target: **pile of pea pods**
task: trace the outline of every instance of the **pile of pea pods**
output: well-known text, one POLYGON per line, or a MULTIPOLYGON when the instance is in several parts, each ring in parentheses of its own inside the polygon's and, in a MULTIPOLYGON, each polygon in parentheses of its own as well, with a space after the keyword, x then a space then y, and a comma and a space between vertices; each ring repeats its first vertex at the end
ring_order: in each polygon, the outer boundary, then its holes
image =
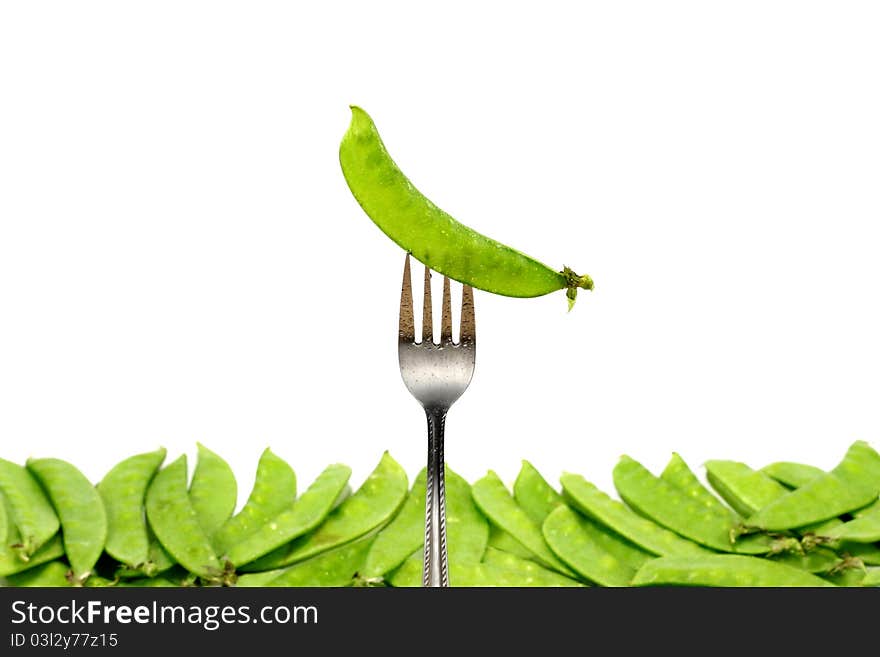
MULTIPOLYGON (((830 472, 796 462, 777 462, 757 470, 737 461, 715 460, 705 463, 707 488, 677 453, 658 476, 625 455, 613 469, 616 500, 578 474, 563 473, 557 490, 526 460, 510 490, 493 471, 471 484, 447 467, 446 484, 447 542, 452 587, 705 586, 713 587, 880 586, 880 456, 868 443, 857 441, 830 472)), ((71 463, 53 458, 34 458, 22 466, 0 458, 0 582, 5 586, 115 586, 119 587, 240 586, 369 586, 420 587, 424 533, 425 471, 410 484, 405 471, 387 452, 357 491, 349 485, 351 469, 332 463, 301 493, 292 467, 268 449, 261 455, 251 493, 237 514, 237 486, 231 467, 217 454, 199 444, 197 463, 190 481, 185 454, 165 466, 165 449, 131 456, 117 465, 95 486, 71 463)))

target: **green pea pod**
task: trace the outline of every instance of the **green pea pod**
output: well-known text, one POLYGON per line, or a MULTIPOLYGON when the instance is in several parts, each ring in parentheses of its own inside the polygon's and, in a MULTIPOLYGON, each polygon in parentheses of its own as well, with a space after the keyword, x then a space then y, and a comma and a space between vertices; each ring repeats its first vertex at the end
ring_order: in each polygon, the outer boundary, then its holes
POLYGON ((271 581, 281 575, 287 568, 280 568, 271 570, 258 572, 248 573, 238 575, 234 584, 235 587, 263 587, 268 586, 271 581))
POLYGON ((787 551, 770 557, 774 562, 783 563, 790 566, 813 573, 826 573, 832 571, 840 566, 843 560, 837 553, 830 549, 820 547, 804 553, 787 551))
POLYGON ((103 502, 107 517, 107 537, 105 547, 107 553, 128 567, 137 568, 146 563, 149 557, 150 540, 144 508, 146 492, 150 482, 165 458, 166 450, 163 448, 156 451, 137 455, 128 458, 113 467, 96 487, 103 502))
POLYGON ((538 559, 536 554, 524 546, 507 532, 493 524, 490 523, 489 537, 487 547, 491 547, 512 554, 521 558, 534 560, 538 559))
POLYGON ((466 480, 447 467, 446 472, 446 499, 448 559, 461 564, 477 563, 482 559, 487 548, 489 535, 489 522, 474 503, 471 487, 466 480))
POLYGON ((26 468, 0 458, 0 490, 7 500, 7 525, 15 525, 19 536, 17 549, 25 560, 58 531, 60 524, 54 508, 38 482, 26 468))
POLYGON ((497 474, 490 470, 487 475, 475 482, 472 487, 473 499, 479 509, 496 525, 502 528, 536 555, 542 564, 568 576, 574 576, 572 570, 559 560, 549 547, 544 539, 541 528, 515 501, 497 474))
POLYGON ((844 521, 837 517, 834 517, 827 520, 816 523, 810 524, 796 530, 797 533, 805 536, 809 534, 812 534, 816 536, 824 536, 842 524, 844 521))
POLYGON ((817 576, 800 569, 766 559, 742 555, 719 554, 696 557, 663 557, 646 562, 638 571, 632 582, 633 586, 663 585, 715 587, 821 587, 833 585, 817 576))
POLYGON ((830 530, 823 533, 826 537, 839 540, 844 540, 859 543, 871 543, 880 541, 880 509, 876 508, 870 513, 841 524, 830 530))
POLYGON ((880 568, 868 568, 863 579, 862 578, 861 585, 864 586, 876 587, 880 586, 880 568))
POLYGON ((527 560, 505 552, 489 548, 486 552, 482 564, 474 564, 483 566, 488 580, 494 580, 492 585, 496 586, 553 587, 582 587, 586 584, 543 567, 531 560, 527 560))
MULTIPOLYGON (((26 561, 21 558, 21 553, 16 549, 4 544, 0 546, 0 577, 6 577, 21 573, 45 563, 64 556, 64 547, 60 534, 56 534, 33 553, 26 561)), ((17 530, 12 538, 17 541, 17 530)))
POLYGON ((854 486, 859 486, 873 490, 875 499, 880 493, 880 454, 864 441, 855 441, 849 448, 846 454, 839 464, 831 472, 844 481, 854 486))
POLYGON ((55 560, 8 577, 9 585, 15 587, 71 587, 70 566, 63 562, 55 560))
POLYGON ((363 538, 350 542, 289 566, 264 585, 272 587, 351 587, 363 565, 375 535, 371 534, 363 538))
POLYGON ((7 508, 7 503, 1 489, 0 491, 0 545, 4 545, 7 544, 7 538, 9 534, 9 524, 7 508))
POLYGON ((787 490, 783 485, 763 472, 754 470, 745 464, 735 461, 711 460, 706 462, 707 478, 709 482, 722 498, 744 517, 750 516, 776 499, 786 494, 787 490))
POLYGON ((87 588, 103 588, 116 586, 117 582, 116 580, 112 580, 96 574, 92 574, 81 584, 87 588))
POLYGON ((698 556, 709 552, 705 548, 637 514, 620 502, 614 500, 580 475, 564 473, 560 479, 565 494, 575 508, 646 551, 658 555, 698 556))
POLYGON ((245 505, 239 513, 225 521, 212 538, 218 554, 225 554, 235 545, 267 523, 274 517, 292 506, 296 498, 296 477, 294 471, 287 462, 274 454, 267 448, 261 455, 258 465, 253 488, 245 505))
MULTIPOLYGON (((486 552, 486 561, 479 563, 457 563, 451 560, 449 565, 450 587, 573 587, 584 586, 580 582, 543 567, 533 561, 520 558, 505 552, 489 548, 486 552)), ((418 587, 422 585, 422 553, 418 550, 391 576, 390 583, 396 587, 418 587)))
POLYGON ((472 287, 511 297, 534 297, 565 289, 571 309, 579 288, 592 290, 593 283, 589 276, 579 276, 567 267, 557 271, 518 251, 487 237, 463 225, 435 205, 416 189, 390 157, 370 116, 359 107, 353 106, 351 123, 341 142, 339 156, 343 174, 353 195, 364 211, 387 236, 431 269, 472 287))
POLYGON ((182 455, 175 461, 158 472, 148 488, 146 498, 146 511, 149 523, 162 545, 174 559, 192 573, 209 581, 219 581, 224 577, 224 572, 187 492, 187 466, 186 455, 182 455))
MULTIPOLYGON (((751 516, 759 510, 789 492, 786 487, 763 471, 756 471, 741 462, 714 460, 706 463, 708 480, 715 490, 733 507, 745 517, 751 516)), ((842 523, 840 519, 834 517, 823 521, 806 525, 796 530, 803 535, 823 536, 842 523)))
POLYGON ((721 503, 699 480, 679 454, 673 453, 671 458, 659 477, 663 481, 678 489, 687 496, 706 508, 707 512, 717 516, 724 514, 728 515, 732 523, 739 520, 736 514, 721 503))
POLYGON ((804 486, 817 477, 826 474, 821 468, 810 465, 793 462, 782 461, 772 463, 762 468, 761 471, 782 484, 790 488, 799 488, 804 486))
POLYGON ((75 581, 83 582, 91 573, 104 548, 107 535, 107 518, 102 500, 94 486, 76 467, 65 461, 53 458, 28 459, 27 466, 47 492, 60 520, 65 552, 70 563, 75 581))
POLYGON ((640 514, 692 541, 719 551, 761 554, 770 551, 770 538, 763 536, 747 537, 735 543, 731 542, 731 533, 735 526, 728 509, 719 505, 710 507, 656 477, 640 464, 627 456, 623 456, 613 470, 614 484, 623 500, 640 514))
POLYGON ((282 567, 281 562, 289 550, 289 542, 305 534, 318 526, 333 509, 337 501, 347 490, 347 484, 351 471, 349 467, 341 464, 332 464, 324 470, 290 509, 285 510, 228 550, 227 558, 235 566, 242 566, 242 570, 261 571, 282 567))
POLYGON ((866 507, 877 499, 880 477, 872 484, 873 477, 880 461, 880 457, 863 442, 859 441, 852 445, 838 466, 829 473, 822 473, 801 486, 772 501, 747 519, 746 524, 768 530, 786 530, 820 522, 866 507))
POLYGON ((858 568, 848 568, 832 573, 828 573, 821 575, 823 579, 837 587, 859 587, 864 586, 864 582, 866 575, 865 570, 858 568))
POLYGON ((880 566, 880 545, 842 541, 836 547, 838 552, 859 560, 866 565, 880 566))
POLYGON ((408 492, 408 483, 405 471, 386 451, 378 465, 359 489, 328 516, 322 525, 313 532, 292 543, 286 553, 272 566, 277 567, 293 564, 360 537, 387 522, 402 504, 408 492))
POLYGON ((517 477, 513 486, 514 499, 533 520, 540 525, 554 509, 564 503, 562 496, 547 482, 533 465, 524 459, 517 477))
POLYGON ((151 530, 151 537, 148 550, 148 557, 147 561, 142 568, 143 574, 149 577, 153 577, 168 570, 177 564, 173 557, 171 556, 151 530))
POLYGON ((189 494, 192 506, 206 535, 210 538, 231 516, 237 503, 237 487, 234 474, 229 465, 220 456, 198 443, 198 459, 189 490, 189 494))
POLYGON ((880 513, 880 498, 869 505, 853 511, 852 516, 856 518, 859 518, 867 516, 873 516, 880 513))
POLYGON ((159 587, 163 588, 172 587, 177 587, 180 585, 163 577, 153 577, 151 578, 141 578, 118 582, 116 586, 123 588, 148 588, 159 587))
POLYGON ((378 534, 372 543, 364 564, 359 574, 365 580, 369 581, 381 578, 402 564, 410 555, 424 545, 426 486, 426 469, 423 468, 417 476, 409 493, 399 512, 395 516, 378 534))
POLYGON ((135 566, 121 564, 114 574, 118 578, 124 579, 141 578, 151 578, 167 571, 178 564, 162 545, 147 522, 148 536, 148 548, 146 561, 135 566))
POLYGON ((543 534, 548 544, 557 556, 581 576, 602 586, 628 586, 637 569, 617 558, 595 539, 603 531, 595 524, 564 505, 558 507, 548 515, 543 524, 543 534))

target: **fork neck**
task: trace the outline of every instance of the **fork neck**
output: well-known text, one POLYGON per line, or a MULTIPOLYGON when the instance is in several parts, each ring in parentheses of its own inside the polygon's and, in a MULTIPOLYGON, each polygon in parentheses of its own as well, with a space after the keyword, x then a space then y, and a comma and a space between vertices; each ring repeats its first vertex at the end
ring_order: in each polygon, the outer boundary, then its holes
POLYGON ((445 489, 444 436, 446 408, 434 409, 426 409, 428 428, 428 455, 426 489, 426 514, 423 577, 423 586, 432 587, 449 587, 446 534, 445 489))
POLYGON ((425 406, 424 410, 429 421, 438 422, 446 417, 449 408, 441 405, 435 406, 425 406))

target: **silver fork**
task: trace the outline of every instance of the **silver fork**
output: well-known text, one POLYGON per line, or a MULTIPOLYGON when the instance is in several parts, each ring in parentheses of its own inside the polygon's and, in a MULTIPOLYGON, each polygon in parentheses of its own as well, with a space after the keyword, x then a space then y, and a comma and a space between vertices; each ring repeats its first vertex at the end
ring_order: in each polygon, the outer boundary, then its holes
POLYGON ((440 340, 439 344, 433 344, 430 269, 425 267, 422 336, 420 343, 415 341, 414 317, 409 254, 406 255, 401 295, 398 348, 400 370, 404 383, 410 392, 422 405, 427 416, 428 432, 428 451, 423 586, 449 587, 446 536, 444 443, 445 420, 448 410, 467 388, 472 378, 475 362, 475 322, 472 287, 464 284, 462 292, 462 306, 459 343, 453 343, 450 288, 450 280, 444 276, 440 340))

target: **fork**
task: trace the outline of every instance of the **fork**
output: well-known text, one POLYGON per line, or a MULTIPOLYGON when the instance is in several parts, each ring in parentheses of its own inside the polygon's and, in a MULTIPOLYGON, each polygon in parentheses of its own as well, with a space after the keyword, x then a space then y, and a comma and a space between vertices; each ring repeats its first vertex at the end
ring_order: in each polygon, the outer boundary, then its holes
POLYGON ((464 284, 462 291, 462 305, 459 342, 453 343, 450 286, 449 278, 444 276, 440 338, 439 345, 433 342, 430 269, 425 266, 422 334, 420 343, 415 341, 414 317, 409 253, 406 254, 401 294, 398 345, 400 371, 407 389, 422 405, 426 414, 428 427, 428 448, 423 583, 424 587, 449 587, 446 535, 444 444, 445 421, 448 410, 467 388, 471 380, 475 364, 475 322, 472 287, 464 284))

